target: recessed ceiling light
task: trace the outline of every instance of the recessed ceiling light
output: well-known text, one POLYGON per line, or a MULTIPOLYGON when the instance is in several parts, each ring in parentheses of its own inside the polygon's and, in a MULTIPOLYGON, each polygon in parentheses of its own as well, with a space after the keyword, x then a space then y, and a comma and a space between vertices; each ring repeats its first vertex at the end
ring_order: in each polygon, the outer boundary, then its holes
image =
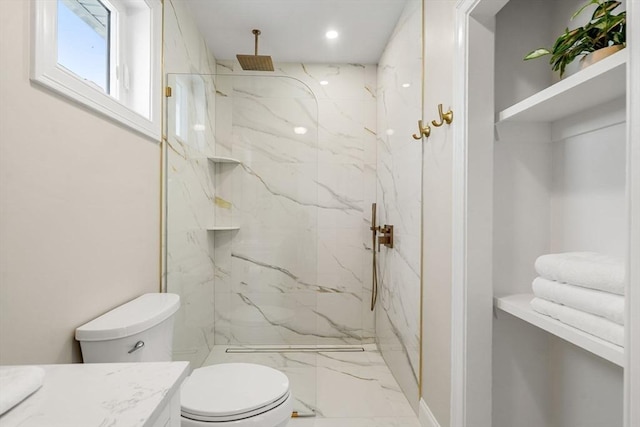
POLYGON ((411 86, 411 84, 409 83, 403 83, 402 86, 403 88, 407 88, 411 86))
POLYGON ((334 30, 328 30, 325 35, 327 39, 336 39, 338 36, 338 32, 334 30))
POLYGON ((324 86, 329 84, 330 83, 326 80, 323 80, 319 82, 319 84, 324 86))
POLYGON ((392 129, 388 129, 387 128, 386 133, 388 136, 391 136, 396 132, 392 129))
POLYGON ((308 129, 300 126, 301 127, 294 127, 294 133, 298 134, 299 135, 303 135, 307 133, 308 129))
POLYGON ((196 131, 201 131, 199 132, 206 130, 205 125, 201 124, 196 124, 193 126, 193 130, 196 131))

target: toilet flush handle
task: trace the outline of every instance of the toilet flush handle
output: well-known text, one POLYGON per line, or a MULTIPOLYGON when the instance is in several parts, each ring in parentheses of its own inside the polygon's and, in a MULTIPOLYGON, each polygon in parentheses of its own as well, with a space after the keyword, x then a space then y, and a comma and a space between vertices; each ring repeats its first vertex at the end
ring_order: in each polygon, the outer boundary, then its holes
POLYGON ((128 351, 129 355, 130 354, 138 350, 143 347, 144 347, 145 343, 142 341, 138 341, 131 350, 128 351))

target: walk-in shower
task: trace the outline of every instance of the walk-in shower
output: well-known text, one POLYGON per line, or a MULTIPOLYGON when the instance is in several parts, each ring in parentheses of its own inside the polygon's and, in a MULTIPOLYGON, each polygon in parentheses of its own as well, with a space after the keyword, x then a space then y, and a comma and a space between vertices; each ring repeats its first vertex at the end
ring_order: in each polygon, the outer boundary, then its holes
MULTIPOLYGON (((167 76, 172 92, 167 104, 166 183, 166 289, 182 296, 183 306, 176 321, 175 358, 191 361, 194 366, 227 361, 256 361, 284 370, 291 379, 297 400, 296 409, 300 415, 312 414, 315 404, 316 351, 362 351, 362 341, 373 343, 372 326, 365 332, 363 302, 369 294, 358 270, 350 272, 357 277, 343 278, 349 267, 332 250, 354 257, 366 252, 359 237, 354 244, 331 228, 336 215, 362 215, 362 201, 350 200, 333 193, 326 181, 328 174, 336 173, 337 161, 326 158, 327 152, 319 150, 318 135, 323 129, 319 122, 318 101, 308 86, 293 78, 242 74, 196 75, 176 74, 167 76), (298 383, 305 383, 304 390, 295 390, 298 383)), ((345 262, 361 265, 361 259, 345 262)))
POLYGON ((411 415, 405 397, 417 411, 420 374, 420 262, 421 174, 422 148, 429 145, 410 137, 421 115, 422 13, 420 0, 386 0, 374 8, 342 2, 311 1, 296 6, 301 18, 275 12, 269 2, 257 2, 241 16, 254 15, 253 24, 228 26, 238 17, 236 1, 196 2, 169 1, 165 11, 165 73, 171 96, 165 99, 165 226, 164 289, 181 294, 182 307, 176 320, 174 359, 191 361, 193 367, 224 361, 250 361, 280 368, 290 376, 301 414, 313 410, 320 418, 386 417, 391 421, 411 415), (243 71, 235 54, 251 52, 251 28, 260 28, 260 54, 274 55, 274 72, 243 71), (294 28, 310 15, 314 25, 336 15, 346 19, 338 39, 325 40, 325 29, 294 28), (362 54, 366 49, 352 37, 364 35, 369 48, 377 35, 379 53, 362 54), (328 347, 366 348, 359 352, 322 352, 328 347), (372 226, 371 203, 377 203, 377 220, 372 226), (365 408, 352 396, 369 396, 365 408), (383 224, 393 224, 393 248, 377 242, 391 243, 391 230, 383 224), (351 33, 363 18, 364 27, 351 33))

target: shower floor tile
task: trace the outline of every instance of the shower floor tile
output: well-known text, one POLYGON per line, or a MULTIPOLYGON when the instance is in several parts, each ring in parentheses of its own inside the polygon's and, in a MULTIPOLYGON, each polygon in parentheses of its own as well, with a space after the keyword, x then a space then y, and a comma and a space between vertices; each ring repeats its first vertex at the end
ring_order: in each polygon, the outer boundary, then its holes
POLYGON ((419 421, 374 344, 366 344, 363 352, 333 352, 303 353, 299 352, 273 353, 230 354, 225 352, 227 346, 215 346, 203 366, 221 363, 236 362, 258 363, 279 369, 288 376, 295 399, 294 408, 303 414, 312 410, 316 412, 316 418, 293 418, 288 426, 295 427, 420 427, 419 421))

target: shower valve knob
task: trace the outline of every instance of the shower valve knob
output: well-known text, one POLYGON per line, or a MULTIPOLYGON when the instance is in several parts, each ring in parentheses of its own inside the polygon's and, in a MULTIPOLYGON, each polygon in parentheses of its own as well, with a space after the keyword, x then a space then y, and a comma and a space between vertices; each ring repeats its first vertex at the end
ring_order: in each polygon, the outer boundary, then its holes
POLYGON ((380 227, 379 231, 381 235, 378 238, 378 251, 380 250, 380 246, 383 245, 387 246, 389 248, 393 248, 393 225, 386 225, 386 224, 382 227, 380 227))

